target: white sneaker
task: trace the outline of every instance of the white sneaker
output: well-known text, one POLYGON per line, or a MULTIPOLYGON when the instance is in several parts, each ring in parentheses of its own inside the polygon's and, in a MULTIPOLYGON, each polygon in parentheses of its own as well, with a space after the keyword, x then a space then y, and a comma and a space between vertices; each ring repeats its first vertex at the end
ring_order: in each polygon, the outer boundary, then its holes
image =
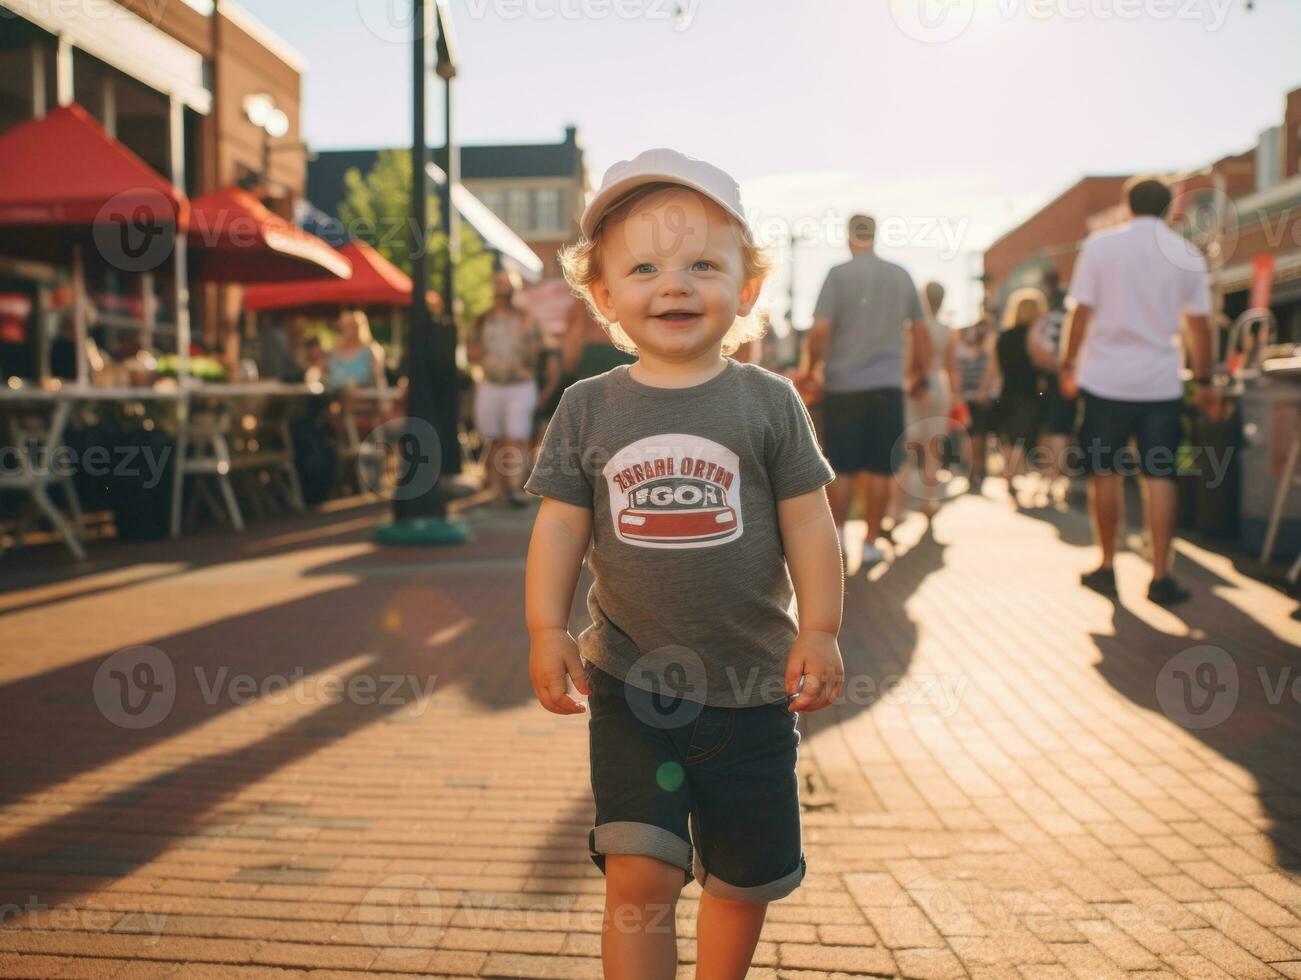
POLYGON ((879 548, 872 542, 869 541, 864 543, 862 553, 862 565, 865 569, 870 567, 885 560, 887 556, 885 552, 879 548))

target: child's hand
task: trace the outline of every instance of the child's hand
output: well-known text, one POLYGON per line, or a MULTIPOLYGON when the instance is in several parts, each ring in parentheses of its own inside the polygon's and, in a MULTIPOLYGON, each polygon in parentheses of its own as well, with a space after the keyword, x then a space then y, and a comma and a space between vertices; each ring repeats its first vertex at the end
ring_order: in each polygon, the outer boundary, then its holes
POLYGON ((530 656, 530 677, 535 694, 542 706, 553 713, 566 714, 581 713, 586 710, 584 705, 573 700, 567 692, 566 675, 572 679, 577 690, 585 696, 589 695, 578 647, 573 637, 564 629, 545 629, 531 633, 530 656))
POLYGON ((835 634, 810 630, 798 634, 790 650, 786 674, 786 687, 788 694, 801 693, 788 705, 791 711, 816 710, 830 705, 840 694, 844 679, 844 667, 835 634), (803 689, 798 686, 802 675, 804 679, 803 689))

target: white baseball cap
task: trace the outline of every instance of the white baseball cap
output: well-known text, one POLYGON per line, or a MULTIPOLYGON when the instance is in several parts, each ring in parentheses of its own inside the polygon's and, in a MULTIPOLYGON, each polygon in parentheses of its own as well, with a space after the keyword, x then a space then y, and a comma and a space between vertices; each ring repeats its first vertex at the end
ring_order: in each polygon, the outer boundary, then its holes
POLYGON ((648 183, 665 182, 685 186, 713 200, 745 227, 749 227, 745 217, 739 186, 733 177, 716 166, 668 148, 653 148, 642 152, 632 159, 616 162, 605 172, 600 188, 585 208, 580 219, 580 227, 584 236, 591 238, 601 218, 612 205, 636 188, 648 183))

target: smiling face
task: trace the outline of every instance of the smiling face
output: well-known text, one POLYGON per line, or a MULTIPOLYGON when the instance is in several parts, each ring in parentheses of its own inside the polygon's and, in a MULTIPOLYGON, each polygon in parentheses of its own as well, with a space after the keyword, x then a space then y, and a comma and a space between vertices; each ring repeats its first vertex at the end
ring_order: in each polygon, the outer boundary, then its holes
POLYGON ((654 192, 639 202, 620 220, 613 220, 600 234, 600 276, 590 285, 594 303, 608 321, 617 323, 642 352, 668 360, 689 360, 718 347, 738 316, 748 315, 758 297, 762 279, 746 281, 740 235, 725 211, 714 202, 684 187, 654 192))

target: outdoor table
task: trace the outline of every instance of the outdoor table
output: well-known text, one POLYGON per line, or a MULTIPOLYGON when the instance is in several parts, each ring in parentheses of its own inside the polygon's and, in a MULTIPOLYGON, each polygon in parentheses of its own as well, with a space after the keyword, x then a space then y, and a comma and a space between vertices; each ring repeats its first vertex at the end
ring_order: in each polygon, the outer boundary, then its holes
MULTIPOLYGON (((1286 502, 1292 490, 1301 454, 1301 411, 1295 416, 1294 429, 1288 452, 1276 493, 1262 548, 1260 559, 1265 564, 1271 558, 1286 502)), ((1261 366, 1261 372, 1271 379, 1289 383, 1301 389, 1301 356, 1266 359, 1261 366)), ((1301 554, 1288 571, 1288 580, 1295 582, 1301 571, 1301 554)))
MULTIPOLYGON (((224 511, 234 529, 243 530, 244 520, 230 476, 241 470, 268 469, 281 480, 289 506, 298 513, 305 509, 295 462, 289 426, 294 402, 325 393, 323 386, 277 382, 250 382, 246 383, 193 383, 186 386, 187 420, 178 435, 178 466, 172 508, 172 536, 179 535, 181 528, 181 486, 185 475, 215 477, 222 496, 222 506, 212 499, 205 485, 196 480, 196 498, 201 494, 215 511, 224 511), (256 419, 256 437, 245 440, 236 437, 246 417, 256 419)), ((252 501, 255 508, 261 508, 256 496, 252 501)))
MULTIPOLYGON (((71 475, 55 473, 48 464, 40 465, 39 460, 51 460, 56 451, 64 446, 67 426, 73 412, 79 405, 97 401, 176 401, 180 396, 178 389, 145 387, 101 388, 79 384, 67 384, 53 388, 0 386, 0 413, 6 420, 7 445, 13 447, 17 466, 0 465, 0 489, 22 490, 49 520, 78 561, 84 558, 82 515, 71 475), (49 497, 48 488, 56 482, 65 490, 72 521, 64 517, 49 497)), ((21 542, 22 521, 18 537, 21 542)))
MULTIPOLYGON (((383 446, 367 441, 361 433, 358 416, 362 414, 372 415, 384 415, 405 396, 404 389, 395 387, 379 388, 373 387, 343 387, 331 391, 340 407, 343 442, 340 451, 342 462, 352 461, 357 468, 358 487, 363 490, 367 485, 366 467, 374 467, 378 471, 386 464, 386 454, 383 446)), ((372 489, 378 489, 378 473, 372 489)))

